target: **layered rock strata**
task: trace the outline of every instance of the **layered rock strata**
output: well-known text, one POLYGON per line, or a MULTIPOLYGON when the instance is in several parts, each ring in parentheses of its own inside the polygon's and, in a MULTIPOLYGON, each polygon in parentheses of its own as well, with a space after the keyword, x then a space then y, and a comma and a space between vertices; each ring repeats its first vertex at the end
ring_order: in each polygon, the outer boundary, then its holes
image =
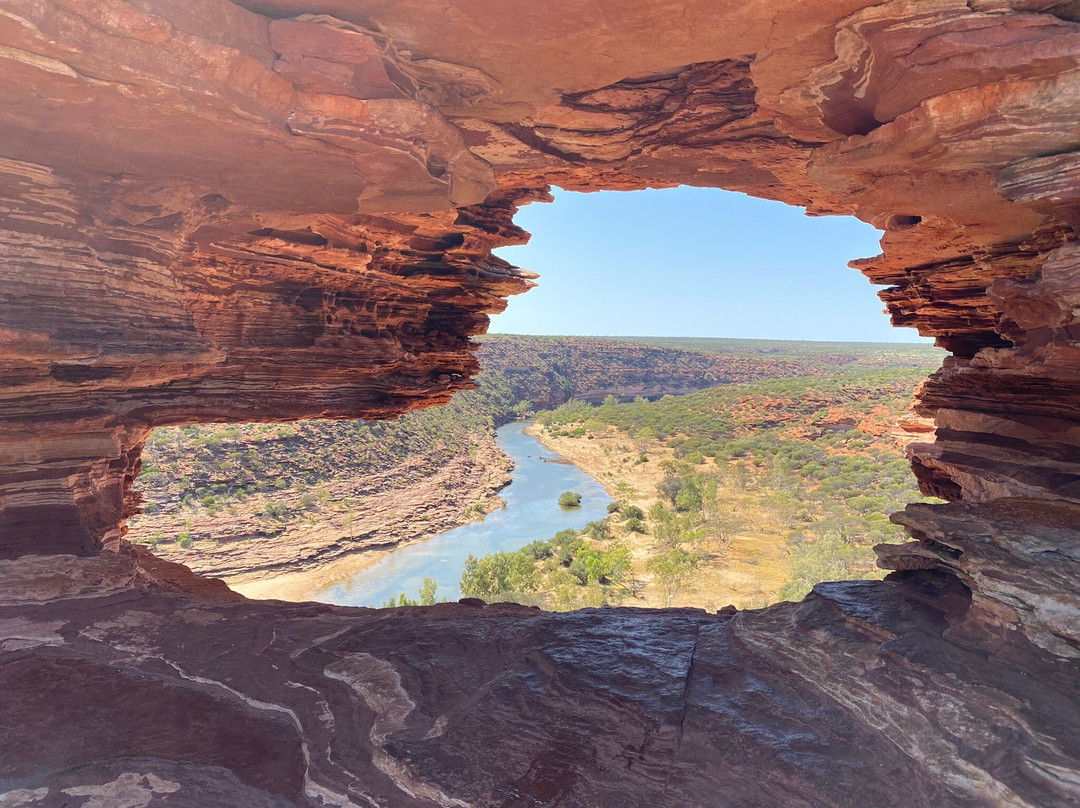
POLYGON ((674 10, 643 0, 606 15, 596 7, 535 9, 513 25, 471 0, 447 9, 409 3, 257 2, 9 3, 0 28, 7 81, 2 89, 4 286, 1 516, 8 556, 41 549, 91 551, 118 539, 137 498, 129 493, 146 430, 166 423, 327 416, 383 417, 444 400, 476 371, 468 340, 528 279, 490 253, 526 237, 510 220, 518 204, 543 198, 548 181, 579 189, 713 184, 809 206, 812 213, 853 213, 885 229, 884 255, 857 264, 883 291, 896 324, 915 326, 957 354, 923 391, 921 412, 939 419, 938 444, 913 448, 914 466, 927 492, 967 498, 1071 492, 1077 479, 1075 312, 1075 119, 1080 33, 1064 6, 997 2, 882 3, 772 4, 769 14, 742 4, 674 10))
POLYGON ((0 624, 5 628, 0 671, 6 723, 0 744, 0 804, 34 806, 88 805, 415 806, 761 806, 1067 806, 1075 804, 1080 661, 1064 661, 1013 630, 990 642, 968 635, 969 593, 954 577, 940 573, 905 573, 905 580, 822 585, 804 602, 744 613, 711 615, 695 610, 589 610, 558 615, 512 605, 459 604, 385 611, 254 601, 185 590, 183 570, 140 554, 28 557, 0 563, 0 624))
POLYGON ((359 552, 385 550, 430 538, 482 517, 484 513, 502 506, 497 492, 510 483, 513 463, 501 452, 492 437, 482 435, 456 455, 437 452, 407 456, 392 469, 353 476, 341 474, 320 485, 324 499, 331 503, 349 503, 339 510, 326 508, 302 519, 271 521, 259 518, 271 502, 303 514, 305 498, 315 499, 311 492, 250 498, 241 508, 230 506, 228 515, 180 509, 138 517, 129 536, 131 541, 153 542, 152 549, 162 559, 184 564, 196 573, 226 580, 232 586, 286 574, 318 570, 359 552), (180 534, 195 540, 197 549, 186 549, 175 541, 180 534), (167 541, 157 545, 155 537, 167 537, 167 541))
POLYGON ((125 792, 128 804, 617 804, 730 804, 853 805, 904 804, 1063 805, 1078 801, 1075 604, 1080 464, 1080 337, 1077 251, 1080 12, 1059 0, 830 0, 826 2, 549 2, 508 10, 487 0, 184 0, 2 0, 0 15, 0 542, 8 602, 1 662, 4 726, 18 728, 2 760, 6 803, 59 804, 125 792), (909 447, 923 489, 955 503, 901 516, 918 541, 883 556, 899 577, 887 583, 832 585, 804 603, 731 618, 620 614, 617 644, 599 616, 548 617, 508 610, 381 615, 240 603, 202 582, 196 595, 145 591, 150 575, 121 543, 143 440, 153 426, 206 420, 383 417, 444 401, 478 369, 469 339, 529 278, 490 253, 526 237, 511 221, 518 204, 544 198, 549 182, 575 190, 709 184, 807 206, 812 214, 851 213, 884 229, 883 255, 855 263, 883 292, 894 322, 933 336, 954 355, 920 390, 918 414, 936 419, 937 441, 909 447), (467 722, 441 706, 462 690, 487 700, 467 722), (667 648, 659 674, 637 658, 667 648), (70 711, 96 705, 95 720, 74 722, 70 711), (100 571, 110 590, 81 589, 100 571), (206 716, 197 739, 184 716, 206 716), (554 705, 580 705, 565 722, 554 705))

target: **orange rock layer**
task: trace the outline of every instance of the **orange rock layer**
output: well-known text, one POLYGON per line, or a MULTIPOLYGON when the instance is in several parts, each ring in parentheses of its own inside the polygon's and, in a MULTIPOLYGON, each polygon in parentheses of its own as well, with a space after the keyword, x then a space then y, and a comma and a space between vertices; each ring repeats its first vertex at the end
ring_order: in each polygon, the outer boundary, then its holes
MULTIPOLYGON (((527 236, 511 222, 518 205, 545 198, 549 183, 580 190, 708 184, 806 206, 812 214, 853 214, 884 229, 883 254, 853 264, 876 284, 897 325, 916 327, 954 354, 918 393, 917 414, 935 419, 937 440, 908 448, 922 488, 955 503, 898 516, 918 541, 883 552, 883 564, 899 571, 891 583, 828 590, 838 609, 782 608, 777 625, 801 625, 828 659, 796 660, 739 631, 721 643, 745 643, 747 664, 772 659, 776 698, 793 704, 824 684, 805 672, 877 657, 831 695, 849 709, 893 700, 878 740, 901 738, 927 785, 909 805, 1066 805, 1078 800, 1080 721, 1060 707, 1080 655, 1076 500, 1080 497, 1080 30, 1075 4, 1050 0, 841 0, 550 2, 513 7, 485 0, 52 0, 1 0, 0 34, 0 553, 15 579, 27 554, 88 554, 120 547, 142 443, 153 426, 207 420, 384 417, 443 402, 478 370, 470 340, 530 277, 490 254, 527 236), (1021 727, 1018 760, 949 728, 997 719, 973 701, 984 674, 953 657, 943 674, 972 685, 969 693, 913 690, 889 682, 891 642, 915 657, 922 630, 880 616, 939 596, 949 626, 934 654, 974 648, 1031 675, 1021 727), (979 760, 957 770, 939 763, 981 743, 979 760), (858 625, 859 639, 829 645, 829 632, 858 625)), ((510 766, 480 795, 439 774, 440 792, 402 790, 393 804, 487 805, 543 804, 559 765, 537 750, 538 780, 513 780, 510 766)), ((758 765, 806 760, 792 747, 797 718, 769 737, 768 710, 741 697, 738 708, 774 757, 701 757, 760 784, 758 765)), ((865 804, 809 778, 776 793, 773 804, 865 804)), ((383 743, 404 725, 391 715, 374 721, 368 760, 394 768, 383 743)), ((377 660, 361 672, 329 664, 331 680, 400 681, 377 660)), ((877 747, 868 743, 814 753, 868 767, 877 747)), ((298 800, 347 803, 309 770, 298 800)), ((703 790, 651 804, 704 804, 703 790)), ((591 790, 565 804, 605 804, 591 790)), ((37 783, 20 769, 0 782, 37 783)), ((715 672, 729 685, 748 668, 715 672)))

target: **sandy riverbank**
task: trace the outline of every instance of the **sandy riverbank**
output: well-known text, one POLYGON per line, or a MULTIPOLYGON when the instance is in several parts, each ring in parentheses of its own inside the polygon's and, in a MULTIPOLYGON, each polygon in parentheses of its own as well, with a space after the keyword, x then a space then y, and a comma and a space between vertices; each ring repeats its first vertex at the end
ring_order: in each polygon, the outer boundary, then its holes
MULTIPOLYGON (((711 553, 696 574, 692 585, 676 597, 672 605, 704 608, 713 611, 730 604, 740 608, 758 608, 776 602, 789 574, 786 539, 766 532, 747 532, 736 537, 725 551, 711 553)), ((618 499, 616 488, 622 483, 632 486, 636 494, 629 500, 646 512, 657 502, 657 486, 665 476, 660 462, 674 457, 670 450, 653 445, 648 450, 649 462, 636 463, 641 453, 629 436, 612 428, 590 439, 553 436, 536 423, 525 430, 550 450, 564 457, 602 484, 612 497, 618 499)), ((636 573, 647 582, 646 562, 657 553, 652 536, 627 532, 621 539, 630 549, 636 573)), ((642 598, 627 597, 622 604, 659 608, 666 606, 660 589, 648 583, 642 598)))
MULTIPOLYGON (((779 591, 787 580, 786 542, 769 533, 748 533, 737 536, 726 551, 712 553, 700 568, 691 587, 677 596, 672 606, 688 606, 715 610, 730 603, 741 609, 761 607, 777 600, 779 591)), ((537 424, 531 424, 524 432, 598 481, 613 498, 618 498, 620 484, 632 486, 635 494, 628 500, 647 512, 657 501, 656 490, 664 475, 660 462, 673 457, 669 450, 653 446, 648 450, 649 462, 637 463, 640 453, 629 437, 614 430, 590 439, 553 436, 537 424)), ((433 537, 444 531, 440 529, 385 547, 360 550, 305 569, 256 576, 248 575, 224 579, 234 590, 252 598, 303 601, 312 599, 319 591, 376 564, 397 548, 433 537)), ((620 538, 630 549, 638 575, 648 583, 647 561, 658 552, 650 535, 629 533, 620 538)), ((663 608, 665 603, 659 588, 647 583, 642 598, 627 597, 623 605, 663 608)), ((494 492, 487 502, 488 512, 500 506, 500 499, 494 492)))
POLYGON ((249 598, 258 599, 272 599, 296 602, 310 601, 324 588, 372 566, 392 550, 383 550, 362 550, 313 569, 278 574, 265 578, 253 580, 224 579, 231 589, 249 598))

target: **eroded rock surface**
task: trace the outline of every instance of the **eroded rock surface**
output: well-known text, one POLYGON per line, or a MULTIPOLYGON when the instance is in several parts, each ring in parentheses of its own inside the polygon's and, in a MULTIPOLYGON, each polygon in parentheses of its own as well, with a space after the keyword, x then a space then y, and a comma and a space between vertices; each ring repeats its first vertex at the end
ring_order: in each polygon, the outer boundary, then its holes
POLYGON ((489 251, 527 238, 510 220, 518 205, 544 197, 550 181, 572 189, 712 184, 807 206, 815 213, 852 213, 885 229, 884 255, 856 263, 883 291, 896 324, 918 327, 957 354, 923 391, 921 413, 939 418, 938 445, 913 448, 915 467, 926 490, 955 498, 1077 493, 1077 420, 1075 131, 1080 69, 1080 28, 1066 4, 1027 2, 833 2, 709 3, 548 4, 509 16, 479 0, 340 3, 329 0, 7 2, 0 26, 5 85, 0 90, 0 235, 4 248, 0 414, 2 552, 91 551, 118 539, 138 497, 130 492, 142 441, 152 426, 193 421, 385 416, 444 401, 478 369, 468 339, 529 280, 489 251))
POLYGON ((711 615, 695 610, 589 610, 559 615, 511 605, 458 605, 382 611, 213 597, 182 592, 182 582, 159 583, 140 566, 145 556, 105 553, 96 560, 59 556, 69 570, 97 564, 93 583, 60 596, 39 556, 0 563, 0 582, 21 581, 19 594, 0 596, 0 623, 6 630, 0 674, 6 723, 0 742, 0 805, 151 805, 524 806, 867 806, 1064 806, 1076 804, 1080 660, 1062 660, 1013 631, 988 641, 966 633, 971 598, 954 577, 940 573, 903 573, 899 580, 821 585, 804 603, 730 615, 711 615), (142 583, 116 597, 133 577, 142 583))
POLYGON ((6 804, 472 804, 1067 805, 1078 801, 1075 553, 1080 472, 1080 359, 1077 135, 1080 104, 1080 12, 1059 0, 842 0, 550 2, 512 8, 484 0, 54 0, 1 0, 0 22, 0 545, 7 602, 1 666, 6 804), (551 616, 460 607, 388 615, 235 601, 208 583, 194 596, 186 573, 127 551, 121 542, 143 440, 153 426, 194 421, 388 416, 444 401, 478 369, 469 340, 530 278, 490 254, 527 236, 511 223, 517 205, 544 198, 549 182, 574 190, 709 184, 808 206, 812 214, 851 213, 884 229, 883 254, 854 264, 877 284, 896 324, 916 327, 955 354, 921 389, 916 412, 936 422, 936 441, 909 447, 923 489, 956 503, 900 516, 918 541, 882 555, 900 581, 827 587, 803 603, 722 619, 679 614, 551 616), (453 712, 457 692, 469 694, 470 717, 453 712), (34 596, 44 575, 56 599, 34 596), (146 582, 167 573, 172 591, 146 582), (102 572, 108 596, 89 585, 102 572))
MULTIPOLYGON (((342 503, 342 509, 321 509, 303 520, 269 521, 262 517, 266 502, 285 503, 300 510, 307 497, 317 504, 317 494, 293 491, 287 498, 275 489, 273 499, 257 497, 243 503, 242 510, 230 505, 227 515, 190 509, 140 516, 128 537, 137 541, 151 539, 152 551, 162 558, 188 566, 194 572, 226 580, 232 586, 291 573, 315 570, 359 552, 386 550, 399 545, 427 539, 477 519, 476 506, 493 510, 502 506, 497 492, 511 482, 512 462, 499 449, 492 436, 482 435, 457 453, 433 451, 410 455, 387 469, 348 474, 352 467, 344 458, 339 467, 343 471, 317 487, 327 503, 342 503), (198 543, 198 550, 186 549, 175 542, 181 530, 198 543), (170 542, 157 544, 154 537, 168 535, 170 542)), ((203 461, 203 468, 214 465, 203 461)))

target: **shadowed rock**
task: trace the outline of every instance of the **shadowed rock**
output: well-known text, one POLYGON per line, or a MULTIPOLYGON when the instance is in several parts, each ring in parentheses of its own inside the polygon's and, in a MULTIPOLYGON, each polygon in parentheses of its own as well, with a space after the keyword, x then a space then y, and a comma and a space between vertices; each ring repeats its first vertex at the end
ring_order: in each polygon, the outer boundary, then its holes
POLYGON ((0 747, 0 798, 10 804, 52 806, 108 786, 154 792, 147 804, 181 806, 213 804, 519 806, 892 805, 925 806, 966 805, 1066 806, 1075 802, 1080 662, 1056 657, 1014 630, 993 639, 967 633, 972 597, 954 577, 940 573, 907 573, 893 581, 820 585, 804 602, 726 617, 692 610, 603 609, 557 614, 506 604, 374 610, 250 601, 185 593, 181 577, 165 583, 141 566, 147 555, 104 553, 99 560, 58 557, 67 573, 97 564, 93 583, 58 598, 40 556, 0 563, 3 584, 13 575, 23 588, 0 604, 4 659, 0 672, 6 728, 0 747))

